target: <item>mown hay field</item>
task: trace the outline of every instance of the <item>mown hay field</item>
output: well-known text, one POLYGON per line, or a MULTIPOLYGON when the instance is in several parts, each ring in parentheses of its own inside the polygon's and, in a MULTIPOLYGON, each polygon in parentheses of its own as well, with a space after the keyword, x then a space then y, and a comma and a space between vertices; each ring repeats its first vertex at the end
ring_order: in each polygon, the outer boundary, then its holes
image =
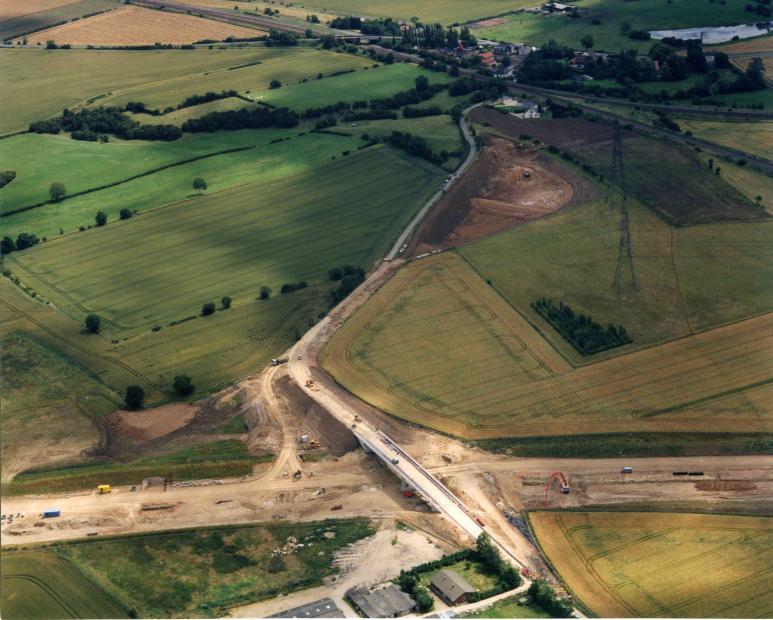
POLYGON ((8 480, 21 470, 38 467, 57 461, 78 459, 83 451, 93 446, 99 439, 100 433, 93 421, 110 413, 118 407, 118 395, 89 373, 58 351, 43 345, 34 339, 19 333, 9 333, 0 338, 3 383, 0 392, 2 398, 0 447, 3 482, 8 480))
POLYGON ((284 282, 323 282, 330 268, 347 263, 370 267, 418 206, 432 192, 440 174, 433 168, 418 165, 383 147, 373 147, 322 166, 312 167, 276 181, 253 182, 144 213, 141 217, 54 240, 10 257, 7 265, 25 281, 75 320, 92 311, 102 316, 107 331, 134 333, 199 313, 202 303, 230 295, 236 303, 252 303, 261 285, 268 285, 277 292, 284 282))
POLYGON ((27 38, 29 44, 45 44, 49 39, 59 44, 106 46, 152 45, 156 43, 169 44, 188 44, 207 39, 219 41, 229 37, 238 38, 250 38, 264 35, 264 31, 184 14, 168 12, 135 6, 127 5, 112 11, 31 34, 27 38))
POLYGON ((264 90, 274 78, 289 83, 349 69, 370 66, 372 61, 363 57, 298 47, 292 48, 245 48, 145 51, 0 49, 0 74, 21 76, 14 84, 14 97, 3 97, 0 103, 0 133, 4 134, 27 129, 30 122, 58 115, 65 108, 75 109, 80 106, 122 105, 129 101, 142 101, 152 108, 174 106, 190 95, 233 89, 239 91, 264 90), (72 66, 80 69, 73 74, 72 66))
POLYGON ((769 617, 773 611, 773 593, 770 576, 773 565, 773 519, 766 517, 664 513, 605 512, 532 512, 529 518, 541 547, 566 584, 587 608, 600 617, 657 617, 734 618, 769 617))
POLYGON ((311 80, 288 88, 284 87, 250 94, 249 98, 276 106, 299 110, 315 107, 322 107, 342 101, 349 102, 389 97, 398 92, 414 88, 416 78, 421 75, 426 76, 431 83, 446 83, 452 80, 447 74, 427 71, 412 64, 400 63, 391 65, 384 65, 365 70, 333 76, 322 80, 311 80))
POLYGON ((4 551, 0 560, 1 585, 3 617, 9 620, 37 620, 41 618, 128 618, 127 611, 110 595, 85 576, 69 562, 48 551, 32 551, 10 552, 4 551))
POLYGON ((773 51, 773 34, 743 41, 739 41, 717 46, 707 46, 707 49, 714 51, 721 51, 727 53, 741 53, 748 52, 750 53, 764 51, 773 51))
POLYGON ((114 0, 84 0, 69 2, 59 2, 47 0, 33 2, 22 0, 4 1, 2 10, 8 16, 0 19, 0 39, 6 41, 22 35, 81 18, 85 16, 117 8, 119 4, 114 0))
MULTIPOLYGON (((457 253, 448 253, 407 265, 338 331, 323 353, 323 366, 346 388, 372 404, 400 418, 458 436, 475 439, 624 432, 668 432, 712 430, 718 432, 770 432, 773 427, 772 393, 773 361, 771 342, 772 313, 575 369, 559 352, 568 348, 544 321, 511 307, 457 253)), ((540 261, 533 255, 519 264, 541 276, 540 261)), ((498 263, 511 265, 520 261, 499 249, 498 263)), ((572 276, 579 282, 592 282, 587 273, 577 272, 572 276)), ((545 295, 557 294, 546 281, 545 295)))
MULTIPOLYGON (((733 64, 740 69, 745 71, 755 57, 753 53, 747 56, 738 56, 731 59, 733 64)), ((773 83, 773 77, 770 76, 773 71, 773 59, 767 56, 762 58, 761 58, 765 72, 764 74, 769 86, 773 83)))
POLYGON ((731 23, 749 23, 750 15, 741 4, 701 3, 699 11, 691 2, 674 2, 665 5, 658 0, 640 0, 636 2, 620 2, 616 0, 589 0, 581 5, 583 9, 579 18, 572 18, 562 14, 551 14, 514 13, 505 17, 505 23, 474 30, 474 34, 483 38, 527 43, 539 46, 551 39, 574 49, 585 34, 593 35, 595 49, 616 52, 622 49, 637 49, 645 54, 651 45, 650 41, 638 41, 621 34, 620 26, 627 21, 634 30, 650 30, 695 27, 719 26, 731 23), (599 20, 595 25, 592 20, 599 20))

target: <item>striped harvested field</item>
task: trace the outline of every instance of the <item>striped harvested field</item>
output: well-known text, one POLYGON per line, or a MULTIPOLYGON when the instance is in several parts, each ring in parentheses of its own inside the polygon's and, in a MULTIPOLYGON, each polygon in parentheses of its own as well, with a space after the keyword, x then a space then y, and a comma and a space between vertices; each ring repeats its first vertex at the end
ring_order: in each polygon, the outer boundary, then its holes
POLYGON ((773 612, 773 517, 665 513, 603 512, 534 512, 529 517, 541 547, 566 584, 587 608, 599 617, 744 618, 769 618, 773 612))
MULTIPOLYGON (((323 365, 341 384, 370 403, 398 417, 459 436, 475 439, 619 432, 669 432, 710 430, 717 432, 770 432, 773 428, 773 312, 761 316, 577 368, 568 363, 529 322, 535 320, 513 309, 454 252, 408 264, 341 328, 324 351, 323 365)), ((543 323, 541 332, 551 329, 543 323)))
MULTIPOLYGON (((773 58, 769 57, 763 57, 761 58, 765 72, 764 76, 769 85, 773 79, 773 58)), ((746 70, 748 68, 749 64, 755 56, 752 52, 751 55, 734 57, 731 59, 732 63, 742 70, 746 70)))
POLYGON ((183 14, 172 13, 129 5, 109 12, 32 34, 27 38, 30 44, 44 43, 48 40, 53 40, 58 44, 110 46, 152 45, 158 42, 164 44, 187 44, 206 39, 223 40, 229 37, 240 38, 248 38, 260 36, 265 33, 259 30, 183 14))

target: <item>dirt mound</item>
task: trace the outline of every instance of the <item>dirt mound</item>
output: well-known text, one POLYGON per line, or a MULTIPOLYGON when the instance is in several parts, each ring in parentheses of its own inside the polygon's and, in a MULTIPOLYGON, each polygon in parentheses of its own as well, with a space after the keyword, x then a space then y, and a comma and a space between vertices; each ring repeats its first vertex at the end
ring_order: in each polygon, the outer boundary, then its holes
POLYGON ((308 433, 310 437, 319 441, 321 446, 330 454, 340 456, 358 447, 358 443, 348 428, 330 414, 327 410, 320 406, 304 392, 289 378, 289 377, 285 376, 277 381, 276 385, 298 416, 299 426, 308 433))
POLYGON ((483 20, 470 24, 470 28, 487 28, 505 24, 508 21, 504 18, 500 17, 498 18, 492 18, 483 20))
POLYGON ((417 255, 437 249, 458 246, 502 231, 524 222, 547 215, 563 208, 580 204, 599 195, 596 188, 588 181, 571 170, 541 153, 538 149, 525 147, 497 137, 485 136, 479 159, 459 183, 444 197, 419 231, 412 254, 417 255))
POLYGON ((191 421, 197 412, 197 407, 191 404, 183 403, 176 403, 152 409, 137 411, 118 410, 106 418, 106 424, 119 436, 139 441, 146 441, 167 435, 183 427, 191 421))
POLYGON ((747 480, 703 480, 695 483, 695 488, 700 491, 744 491, 755 490, 757 487, 754 482, 747 480))

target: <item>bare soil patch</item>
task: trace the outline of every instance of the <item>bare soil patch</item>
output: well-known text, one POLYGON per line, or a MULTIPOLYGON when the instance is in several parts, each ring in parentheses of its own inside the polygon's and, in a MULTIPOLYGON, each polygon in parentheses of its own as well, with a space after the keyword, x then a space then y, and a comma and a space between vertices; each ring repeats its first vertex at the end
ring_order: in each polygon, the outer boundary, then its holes
POLYGON ((500 17, 501 18, 493 18, 479 21, 474 23, 469 26, 472 28, 487 28, 505 24, 508 21, 504 18, 500 17))
POLYGON ((192 420, 198 409, 195 405, 184 403, 176 403, 152 409, 137 411, 118 410, 106 418, 106 422, 117 435, 137 441, 146 441, 164 436, 185 426, 192 420))
POLYGON ((591 182, 540 152, 539 148, 529 147, 500 138, 488 135, 483 137, 483 146, 479 159, 459 183, 444 197, 419 231, 413 250, 414 256, 434 250, 457 246, 501 232, 519 224, 553 213, 563 208, 579 205, 598 196, 598 191, 591 182))
POLYGON ((700 491, 742 491, 755 490, 757 487, 753 481, 747 480, 722 480, 716 479, 714 480, 702 480, 695 483, 695 488, 700 491))

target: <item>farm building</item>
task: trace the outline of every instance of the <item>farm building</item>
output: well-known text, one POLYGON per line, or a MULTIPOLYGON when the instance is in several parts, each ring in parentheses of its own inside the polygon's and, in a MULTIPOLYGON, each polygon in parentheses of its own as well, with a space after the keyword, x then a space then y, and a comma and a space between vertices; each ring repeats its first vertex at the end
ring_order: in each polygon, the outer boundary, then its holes
POLYGON ((485 52, 481 52, 479 56, 481 60, 482 65, 487 66, 491 66, 495 64, 495 60, 493 52, 487 51, 485 52))
POLYGON ((415 603, 410 597, 392 584, 383 588, 372 590, 362 587, 356 587, 347 591, 346 595, 356 609, 369 618, 394 618, 406 615, 414 609, 415 603))
POLYGON ((271 618, 340 618, 344 617, 343 612, 338 608, 333 600, 329 598, 325 598, 309 603, 269 616, 271 618))
POLYGON ((431 582, 432 589, 448 604, 454 605, 466 602, 470 594, 476 592, 476 589, 472 586, 460 575, 456 572, 450 569, 442 569, 433 575, 431 582))

